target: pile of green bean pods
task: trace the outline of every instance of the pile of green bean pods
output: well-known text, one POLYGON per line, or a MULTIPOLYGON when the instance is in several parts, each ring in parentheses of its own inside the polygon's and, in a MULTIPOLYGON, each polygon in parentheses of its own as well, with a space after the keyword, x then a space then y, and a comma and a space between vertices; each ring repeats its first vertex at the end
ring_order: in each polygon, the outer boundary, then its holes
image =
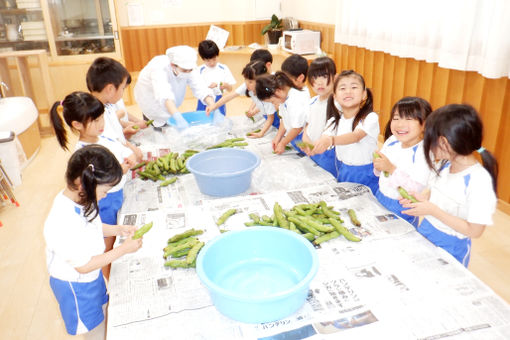
MULTIPOLYGON (((349 229, 344 226, 339 212, 335 211, 332 207, 328 207, 324 201, 312 204, 302 204, 296 205, 289 210, 282 209, 278 202, 275 203, 273 209, 274 214, 270 217, 266 215, 260 216, 254 213, 249 214, 251 221, 244 224, 247 226, 258 226, 256 225, 281 227, 293 231, 303 236, 316 245, 343 235, 348 240, 354 242, 358 242, 362 240, 352 233, 349 229)), ((348 214, 351 220, 352 224, 359 227, 361 224, 358 219, 354 210, 349 209, 348 214)))
POLYGON ((164 257, 166 261, 164 265, 167 267, 176 268, 191 268, 196 266, 196 257, 205 243, 200 241, 196 236, 203 234, 203 230, 190 229, 182 233, 176 235, 169 239, 167 246, 163 249, 164 253, 164 257))
POLYGON ((171 152, 152 161, 145 161, 138 164, 130 170, 138 170, 137 172, 136 172, 141 179, 145 180, 149 179, 155 181, 161 180, 160 186, 166 186, 176 182, 177 178, 176 175, 190 173, 186 167, 186 162, 189 157, 199 152, 195 150, 187 150, 179 156, 179 152, 171 152), (139 170, 137 169, 144 167, 144 170, 139 170), (168 178, 164 176, 174 175, 168 178))

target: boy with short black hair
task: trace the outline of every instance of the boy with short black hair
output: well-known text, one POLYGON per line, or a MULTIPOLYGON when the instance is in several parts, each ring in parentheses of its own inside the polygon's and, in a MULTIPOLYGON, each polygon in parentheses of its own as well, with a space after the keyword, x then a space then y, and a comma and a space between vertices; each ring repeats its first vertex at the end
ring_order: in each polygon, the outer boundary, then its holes
POLYGON ((142 160, 142 154, 141 150, 128 141, 125 135, 131 135, 137 132, 137 128, 132 128, 136 125, 140 128, 146 128, 147 126, 143 120, 131 115, 126 114, 125 107, 122 98, 124 90, 131 81, 131 76, 125 67, 120 63, 112 58, 104 57, 99 57, 92 63, 87 72, 86 79, 87 87, 91 94, 101 101, 105 107, 104 116, 105 123, 104 130, 102 135, 111 139, 120 141, 133 151, 138 161, 142 160))
MULTIPOLYGON (((230 70, 226 65, 219 63, 218 59, 219 55, 219 49, 215 42, 211 40, 204 40, 198 44, 198 51, 200 56, 205 63, 199 67, 198 71, 208 87, 214 92, 215 102, 216 102, 221 98, 224 91, 231 91, 233 86, 236 82, 230 70)), ((205 110, 206 106, 199 100, 198 101, 196 110, 205 110)), ((226 114, 226 107, 224 105, 219 108, 220 112, 224 115, 226 114)))
POLYGON ((281 66, 281 70, 286 73, 300 90, 304 90, 309 91, 306 87, 306 79, 308 71, 308 61, 302 56, 297 54, 293 54, 285 59, 281 66))

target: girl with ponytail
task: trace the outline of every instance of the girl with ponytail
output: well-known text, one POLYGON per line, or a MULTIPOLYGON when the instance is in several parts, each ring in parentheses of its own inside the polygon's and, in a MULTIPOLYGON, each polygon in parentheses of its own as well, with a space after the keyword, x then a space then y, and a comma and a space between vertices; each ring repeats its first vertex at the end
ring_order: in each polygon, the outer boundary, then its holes
POLYGON ((69 159, 65 176, 67 186, 55 198, 51 209, 44 225, 44 236, 46 244, 47 267, 50 277, 50 285, 59 304, 62 317, 68 333, 74 335, 93 331, 99 337, 104 336, 105 326, 104 309, 108 299, 104 278, 101 269, 125 254, 137 251, 142 245, 142 239, 131 239, 137 227, 130 225, 104 225, 98 215, 98 201, 105 197, 108 190, 120 182, 122 175, 121 165, 110 151, 101 145, 92 144, 77 150, 69 159), (104 237, 122 235, 127 237, 121 245, 105 253, 104 237))
POLYGON ((468 105, 450 104, 433 111, 426 120, 423 146, 426 160, 433 173, 428 182, 428 190, 422 193, 412 193, 418 201, 414 203, 407 199, 402 199, 401 202, 406 209, 403 213, 413 216, 424 216, 416 230, 433 243, 449 252, 467 268, 470 259, 471 239, 480 237, 487 226, 493 223, 492 217, 496 209, 497 199, 496 195, 498 167, 496 159, 482 146, 483 134, 482 121, 474 108, 468 105), (481 158, 481 163, 477 160, 478 154, 481 158))
POLYGON ((369 187, 374 195, 378 188, 378 177, 374 176, 373 165, 373 154, 377 149, 377 139, 380 131, 378 114, 373 111, 373 97, 370 89, 366 88, 364 79, 360 74, 352 70, 340 72, 335 80, 332 94, 328 100, 326 129, 319 140, 315 142, 311 155, 324 153, 328 148, 334 148, 336 155, 336 164, 337 181, 342 182, 351 182, 363 184, 369 187))

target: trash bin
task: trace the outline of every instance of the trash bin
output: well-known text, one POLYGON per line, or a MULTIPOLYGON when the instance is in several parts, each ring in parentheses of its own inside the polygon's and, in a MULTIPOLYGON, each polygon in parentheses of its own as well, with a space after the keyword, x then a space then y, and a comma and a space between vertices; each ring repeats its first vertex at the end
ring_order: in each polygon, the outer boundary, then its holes
POLYGON ((0 131, 0 159, 5 170, 11 182, 13 187, 17 186, 21 184, 21 170, 16 144, 15 138, 15 134, 11 131, 0 131))

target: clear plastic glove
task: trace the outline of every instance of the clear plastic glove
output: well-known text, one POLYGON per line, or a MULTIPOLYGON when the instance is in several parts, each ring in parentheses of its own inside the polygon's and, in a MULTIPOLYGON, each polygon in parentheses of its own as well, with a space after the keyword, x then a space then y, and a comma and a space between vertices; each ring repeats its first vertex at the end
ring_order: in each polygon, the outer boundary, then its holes
POLYGON ((183 118, 180 112, 175 112, 172 116, 176 122, 176 128, 179 130, 183 130, 189 127, 189 123, 183 118))
POLYGON ((218 110, 214 110, 212 114, 213 114, 213 123, 214 125, 218 125, 222 123, 225 118, 225 116, 218 110))

